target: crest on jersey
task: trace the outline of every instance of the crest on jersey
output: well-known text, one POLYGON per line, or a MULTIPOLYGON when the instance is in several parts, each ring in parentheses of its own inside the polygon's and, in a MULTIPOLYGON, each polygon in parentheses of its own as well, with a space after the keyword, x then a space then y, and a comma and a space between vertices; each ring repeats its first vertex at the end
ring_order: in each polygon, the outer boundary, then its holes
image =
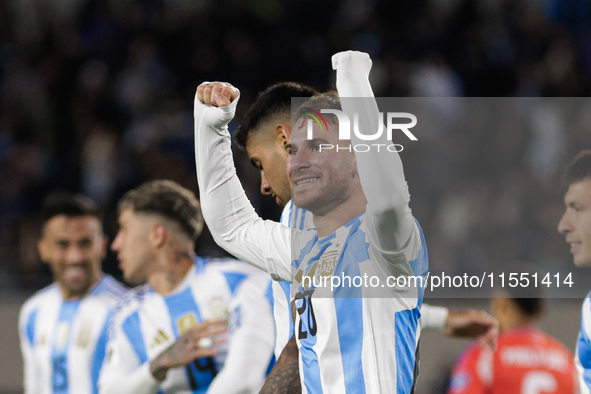
POLYGON ((80 329, 78 331, 75 342, 76 346, 82 348, 86 348, 89 344, 91 339, 92 325, 88 320, 82 321, 80 329))
POLYGON ((321 257, 318 263, 317 272, 317 276, 329 276, 333 275, 338 257, 339 253, 338 250, 327 250, 321 257))
POLYGON ((227 308, 226 303, 223 297, 217 296, 210 299, 208 303, 211 314, 210 318, 216 320, 226 320, 229 316, 229 312, 227 308))
POLYGON ((198 322, 195 313, 191 312, 190 312, 186 314, 185 314, 178 318, 177 323, 180 336, 181 335, 193 328, 197 326, 198 322))
MULTIPOLYGON (((324 277, 331 277, 334 273, 339 256, 339 248, 340 244, 336 244, 332 245, 326 250, 324 252, 317 261, 313 263, 311 267, 308 271, 306 277, 310 278, 317 277, 317 278, 324 277)), ((301 268, 296 275, 296 279, 298 282, 302 282, 304 274, 301 268)), ((308 288, 308 286, 304 285, 304 287, 308 288)))
POLYGON ((58 349, 62 349, 65 348, 68 342, 69 333, 70 329, 70 324, 67 322, 62 322, 57 326, 56 340, 55 344, 58 349))

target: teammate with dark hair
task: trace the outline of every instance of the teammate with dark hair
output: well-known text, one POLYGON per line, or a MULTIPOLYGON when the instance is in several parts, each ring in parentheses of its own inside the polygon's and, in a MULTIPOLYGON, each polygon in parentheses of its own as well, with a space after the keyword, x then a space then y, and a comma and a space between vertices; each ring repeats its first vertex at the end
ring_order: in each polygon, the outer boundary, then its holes
POLYGON ((145 285, 134 288, 119 306, 114 318, 108 347, 109 356, 101 372, 100 393, 134 394, 147 393, 207 392, 211 394, 257 393, 263 383, 272 358, 274 331, 270 301, 266 295, 270 282, 268 276, 244 263, 233 259, 210 259, 194 256, 194 243, 201 232, 203 224, 198 202, 192 192, 171 181, 160 180, 146 183, 126 193, 119 202, 119 231, 112 244, 112 249, 116 251, 125 279, 132 282, 147 281, 145 285), (225 344, 223 335, 229 322, 230 331, 225 344))
POLYGON ((85 196, 62 194, 49 197, 44 206, 44 223, 38 249, 42 261, 50 266, 55 283, 37 293, 25 302, 20 312, 19 331, 24 364, 24 393, 94 393, 105 354, 108 323, 113 309, 118 299, 125 294, 126 289, 110 276, 102 273, 101 264, 106 252, 107 240, 103 232, 100 212, 95 203, 85 196))

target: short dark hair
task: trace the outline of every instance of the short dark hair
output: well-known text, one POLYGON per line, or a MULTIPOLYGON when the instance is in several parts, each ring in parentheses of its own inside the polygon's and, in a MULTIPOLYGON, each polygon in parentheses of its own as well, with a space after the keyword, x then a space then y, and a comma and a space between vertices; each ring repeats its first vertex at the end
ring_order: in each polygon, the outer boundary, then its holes
POLYGON ((534 317, 542 313, 544 306, 544 298, 511 298, 511 300, 523 314, 529 317, 534 317))
POLYGON ((251 132, 269 119, 281 114, 291 115, 291 97, 310 97, 318 93, 314 88, 294 82, 282 82, 273 85, 261 92, 246 114, 238 129, 234 134, 235 141, 241 149, 245 150, 247 140, 251 132))
POLYGON ((172 220, 180 226, 183 232, 193 240, 197 239, 201 233, 203 226, 203 218, 201 214, 199 203, 193 192, 170 180, 158 180, 145 183, 136 188, 129 191, 121 198, 118 204, 118 212, 130 207, 136 212, 156 214, 172 220))
POLYGON ((43 204, 42 213, 44 224, 54 217, 62 215, 71 218, 86 216, 91 216, 96 218, 102 223, 102 212, 98 205, 90 198, 80 194, 64 193, 61 192, 52 194, 46 197, 43 204))
POLYGON ((566 168, 564 175, 564 179, 567 185, 571 185, 572 184, 583 180, 588 177, 591 178, 591 150, 583 150, 576 155, 574 159, 570 162, 566 168))
MULTIPOLYGON (((543 312, 545 303, 544 295, 545 293, 542 286, 537 286, 534 280, 532 279, 527 282, 522 281, 519 286, 514 287, 510 286, 503 288, 506 293, 514 304, 522 314, 528 317, 535 317, 539 315, 543 312)), ((529 278, 533 278, 533 274, 539 274, 537 271, 537 267, 532 263, 525 261, 516 261, 514 266, 518 266, 521 273, 529 278)))

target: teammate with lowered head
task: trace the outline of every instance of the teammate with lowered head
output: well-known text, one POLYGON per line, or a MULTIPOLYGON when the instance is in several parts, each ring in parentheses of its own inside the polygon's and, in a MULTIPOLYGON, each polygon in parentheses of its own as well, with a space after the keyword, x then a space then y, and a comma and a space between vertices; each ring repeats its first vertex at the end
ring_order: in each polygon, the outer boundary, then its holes
POLYGON ((198 203, 192 192, 171 181, 152 181, 128 192, 119 202, 119 231, 111 246, 117 253, 125 279, 132 282, 147 281, 145 285, 133 289, 114 317, 108 349, 109 353, 101 374, 100 385, 101 393, 151 393, 162 392, 255 393, 260 389, 271 361, 274 333, 270 302, 266 295, 271 282, 264 273, 244 263, 231 259, 210 259, 194 256, 194 242, 200 234, 203 225, 198 203), (226 321, 230 323, 227 343, 223 343, 226 321))

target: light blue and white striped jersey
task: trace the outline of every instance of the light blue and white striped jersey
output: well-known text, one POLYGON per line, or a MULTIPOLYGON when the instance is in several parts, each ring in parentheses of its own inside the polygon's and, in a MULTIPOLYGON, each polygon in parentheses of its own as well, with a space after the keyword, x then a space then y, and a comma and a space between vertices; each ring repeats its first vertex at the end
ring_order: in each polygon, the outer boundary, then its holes
POLYGON ((97 384, 100 370, 105 354, 108 324, 113 310, 118 300, 126 293, 127 289, 110 276, 106 275, 82 298, 64 301, 59 284, 53 284, 38 292, 25 302, 20 312, 19 325, 21 348, 24 361, 24 377, 25 393, 46 394, 71 394, 97 393, 97 384))
POLYGON ((300 291, 295 295, 297 312, 295 333, 300 351, 300 370, 303 392, 314 393, 409 393, 414 385, 416 355, 419 332, 420 307, 424 292, 424 287, 403 286, 374 290, 369 285, 336 287, 332 292, 329 287, 332 277, 352 278, 377 277, 383 285, 387 277, 426 277, 428 270, 428 255, 422 231, 416 222, 411 238, 403 251, 392 253, 380 252, 373 246, 366 229, 366 214, 362 213, 330 235, 319 239, 315 231, 309 231, 309 238, 299 236, 294 241, 298 253, 292 264, 300 291), (318 279, 324 277, 329 279, 327 286, 306 282, 305 277, 318 279))
POLYGON ((213 393, 258 392, 273 360, 274 328, 271 309, 272 295, 268 274, 235 259, 213 259, 197 258, 194 266, 171 294, 163 296, 147 285, 133 289, 119 307, 113 319, 108 346, 108 355, 100 377, 100 392, 137 393, 141 388, 166 393, 213 393), (228 340, 220 353, 214 357, 200 358, 185 366, 170 369, 164 381, 157 382, 149 371, 149 363, 171 345, 181 335, 204 320, 229 319, 230 329, 228 340))
MULTIPOLYGON (((367 201, 369 218, 357 217, 328 237, 319 240, 315 231, 298 231, 294 223, 289 227, 259 218, 247 198, 230 160, 212 160, 217 157, 231 158, 231 138, 226 126, 233 118, 238 99, 223 108, 204 105, 196 95, 194 108, 195 124, 195 153, 202 208, 212 234, 218 244, 232 254, 266 271, 276 280, 292 280, 292 289, 300 280, 296 274, 327 278, 368 273, 383 277, 426 276, 428 267, 426 250, 422 233, 408 206, 410 199, 400 157, 381 150, 385 154, 361 156, 355 151, 358 172, 367 201), (384 179, 374 179, 376 175, 384 176, 383 168, 388 170, 384 179)), ((409 393, 414 382, 415 353, 418 336, 419 307, 422 300, 422 288, 401 286, 391 290, 397 295, 389 298, 370 297, 363 289, 345 294, 353 298, 325 297, 316 289, 306 288, 295 294, 298 313, 295 329, 300 350, 300 375, 304 392, 336 392, 409 393)), ((342 62, 336 78, 340 97, 374 97, 368 78, 369 69, 360 69, 356 60, 342 62)), ((365 119, 379 119, 371 114, 360 119, 362 126, 375 130, 364 123, 365 119)), ((343 111, 351 118, 354 111, 343 103, 343 111)), ((378 112, 377 106, 369 104, 362 111, 378 112)), ((370 60, 363 62, 362 66, 372 65, 370 60)))
POLYGON ((579 378, 580 394, 587 394, 591 393, 591 291, 583 301, 582 312, 581 325, 576 348, 575 360, 575 364, 577 368, 579 378))
MULTIPOLYGON (((273 299, 273 309, 276 331, 275 358, 278 358, 294 332, 294 327, 291 310, 290 282, 284 281, 272 281, 273 299)), ((301 229, 314 228, 312 217, 307 211, 297 207, 290 200, 284 208, 281 217, 280 222, 287 227, 301 229)))

